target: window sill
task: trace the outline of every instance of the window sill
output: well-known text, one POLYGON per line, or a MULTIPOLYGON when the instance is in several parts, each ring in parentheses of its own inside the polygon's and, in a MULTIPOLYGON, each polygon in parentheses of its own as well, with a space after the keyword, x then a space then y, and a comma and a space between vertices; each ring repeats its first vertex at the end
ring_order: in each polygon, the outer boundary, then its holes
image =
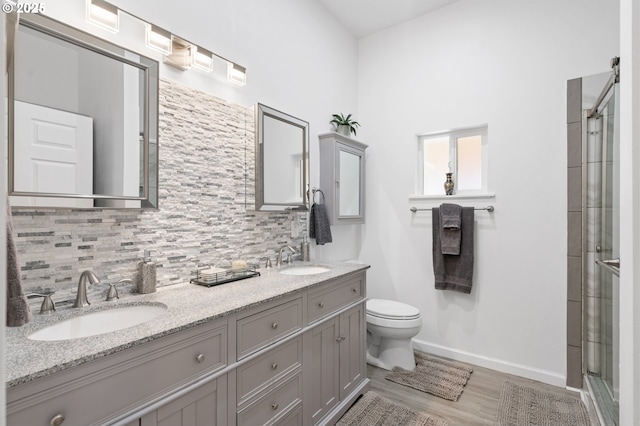
POLYGON ((483 193, 481 194, 465 194, 443 195, 415 195, 409 196, 409 201, 440 201, 470 199, 495 199, 495 193, 483 193))

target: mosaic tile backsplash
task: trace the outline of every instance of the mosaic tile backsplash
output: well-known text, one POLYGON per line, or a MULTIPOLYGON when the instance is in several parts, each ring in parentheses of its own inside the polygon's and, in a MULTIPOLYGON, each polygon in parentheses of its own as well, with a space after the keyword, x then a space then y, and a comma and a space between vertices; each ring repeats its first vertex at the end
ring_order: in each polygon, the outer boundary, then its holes
MULTIPOLYGON (((153 249, 152 258, 157 264, 157 286, 164 286, 188 281, 197 268, 209 265, 229 265, 233 259, 243 259, 256 265, 263 256, 275 258, 278 247, 286 244, 299 247, 306 225, 306 213, 272 213, 254 211, 254 134, 253 109, 233 104, 212 96, 172 82, 160 81, 159 136, 159 210, 86 210, 14 208, 12 212, 24 292, 50 290, 57 292, 52 298, 57 302, 74 298, 82 270, 92 269, 102 282, 88 287, 89 300, 105 297, 109 284, 123 278, 134 278, 145 249, 153 249), (291 238, 291 220, 299 221, 300 236, 291 238)), ((133 291, 133 285, 123 285, 118 291, 133 291)))

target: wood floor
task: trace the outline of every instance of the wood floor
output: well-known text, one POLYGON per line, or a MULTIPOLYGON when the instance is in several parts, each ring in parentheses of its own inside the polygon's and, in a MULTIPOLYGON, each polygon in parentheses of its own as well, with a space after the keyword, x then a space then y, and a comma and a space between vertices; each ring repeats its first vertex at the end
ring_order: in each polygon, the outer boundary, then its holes
MULTIPOLYGON (((388 399, 405 405, 416 411, 424 411, 431 415, 439 417, 448 422, 450 426, 470 426, 493 425, 496 420, 498 403, 503 382, 507 380, 543 390, 552 390, 558 392, 565 392, 576 397, 577 393, 571 391, 528 379, 477 366, 472 365, 473 372, 458 401, 449 401, 384 379, 387 371, 367 364, 367 375, 371 381, 371 390, 388 399)), ((597 421, 592 425, 598 425, 597 421)))

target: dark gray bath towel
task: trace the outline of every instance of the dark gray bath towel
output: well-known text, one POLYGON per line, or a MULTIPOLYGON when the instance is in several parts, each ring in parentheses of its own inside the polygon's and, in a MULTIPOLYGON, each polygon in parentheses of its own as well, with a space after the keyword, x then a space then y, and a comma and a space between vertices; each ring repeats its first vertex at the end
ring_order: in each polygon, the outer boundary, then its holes
POLYGON ((311 208, 309 223, 309 234, 310 238, 315 238, 317 246, 332 242, 332 236, 329 223, 327 212, 324 204, 320 204, 314 203, 311 208))
POLYGON ((474 261, 474 207, 466 207, 462 208, 461 224, 460 255, 450 255, 442 253, 441 238, 440 213, 438 207, 432 209, 432 223, 433 245, 432 249, 433 257, 433 264, 435 279, 435 288, 443 290, 447 289, 467 294, 471 293, 474 261))
POLYGON ((461 227, 461 215, 462 209, 461 205, 442 203, 439 208, 440 214, 440 226, 441 250, 442 254, 455 255, 460 255, 461 227))
POLYGON ((32 318, 27 299, 23 293, 22 289, 19 265, 16 248, 13 236, 13 229, 11 209, 7 198, 6 240, 7 254, 7 312, 6 325, 9 327, 19 327, 29 322, 32 318))

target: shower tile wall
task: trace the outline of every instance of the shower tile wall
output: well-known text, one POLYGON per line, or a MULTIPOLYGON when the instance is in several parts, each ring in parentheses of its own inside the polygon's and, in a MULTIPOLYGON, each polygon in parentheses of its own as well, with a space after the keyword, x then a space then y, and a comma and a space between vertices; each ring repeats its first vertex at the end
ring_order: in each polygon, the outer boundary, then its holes
POLYGON ((582 123, 582 79, 574 79, 567 82, 567 159, 568 163, 567 178, 567 192, 568 196, 567 215, 568 226, 567 245, 568 249, 567 256, 567 387, 582 388, 582 332, 583 328, 582 315, 583 267, 582 247, 583 241, 583 216, 582 209, 583 197, 582 184, 583 166, 582 123))
MULTIPOLYGON (((267 213, 254 211, 254 134, 253 109, 233 104, 207 94, 167 81, 160 81, 159 210, 80 210, 13 208, 13 218, 24 292, 48 289, 55 291, 54 301, 74 298, 80 273, 86 269, 93 269, 103 282, 88 289, 90 299, 104 297, 109 284, 122 278, 133 278, 145 248, 157 250, 152 255, 158 266, 158 286, 187 282, 196 268, 214 264, 228 264, 232 259, 241 258, 256 264, 262 256, 274 256, 278 247, 284 244, 299 245, 304 231, 296 238, 291 237, 291 220, 300 220, 300 230, 306 230, 306 213, 267 213)), ((119 291, 132 291, 131 285, 119 291)))

